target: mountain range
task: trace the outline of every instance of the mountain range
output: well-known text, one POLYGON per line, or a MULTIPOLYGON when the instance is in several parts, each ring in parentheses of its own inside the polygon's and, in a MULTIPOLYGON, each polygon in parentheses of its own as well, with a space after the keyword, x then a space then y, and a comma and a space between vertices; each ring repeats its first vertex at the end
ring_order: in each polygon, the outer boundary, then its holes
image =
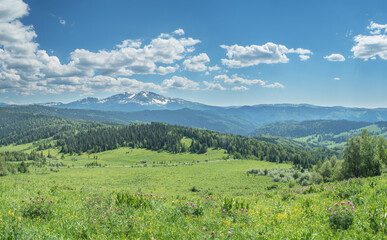
POLYGON ((132 112, 146 110, 176 110, 186 108, 197 110, 210 110, 218 107, 209 106, 204 104, 193 102, 178 98, 167 97, 148 91, 142 91, 135 94, 126 92, 101 99, 90 97, 65 104, 60 102, 52 102, 40 104, 44 106, 51 106, 63 108, 84 109, 104 110, 115 111, 132 112))
MULTIPOLYGON (((202 128, 227 133, 244 135, 248 135, 256 129, 268 123, 294 121, 323 120, 344 120, 360 122, 370 122, 387 121, 387 109, 383 108, 374 109, 360 108, 334 107, 327 107, 304 104, 267 104, 248 106, 236 106, 224 107, 212 106, 177 98, 166 97, 152 92, 143 91, 135 94, 131 93, 124 93, 101 99, 88 97, 80 100, 68 103, 52 102, 35 105, 19 106, 2 106, 2 108, 6 108, 11 111, 19 111, 40 113, 53 116, 57 116, 78 119, 91 120, 121 124, 136 122, 164 122, 170 124, 202 128)), ((257 134, 266 132, 258 131, 257 134)))

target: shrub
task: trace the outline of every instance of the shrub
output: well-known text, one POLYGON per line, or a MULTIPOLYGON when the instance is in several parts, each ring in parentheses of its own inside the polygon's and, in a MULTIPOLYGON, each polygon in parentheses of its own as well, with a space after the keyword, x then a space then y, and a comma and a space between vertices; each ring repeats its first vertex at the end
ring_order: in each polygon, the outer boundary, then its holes
POLYGON ((346 230, 353 224, 354 219, 353 212, 355 208, 354 208, 353 204, 349 201, 347 203, 345 202, 341 202, 340 204, 336 203, 333 207, 328 208, 329 214, 329 221, 328 219, 331 228, 337 230, 337 229, 346 230))
POLYGON ((316 172, 313 172, 310 177, 310 181, 315 184, 319 184, 323 182, 323 178, 320 173, 316 172))
POLYGON ((183 214, 189 216, 200 216, 204 214, 204 210, 203 207, 197 205, 191 202, 185 202, 187 203, 183 205, 178 208, 179 211, 183 214))
POLYGON ((52 217, 52 212, 51 208, 52 208, 53 201, 49 201, 47 204, 46 200, 42 197, 38 196, 34 197, 30 197, 28 203, 24 200, 22 200, 24 204, 21 211, 24 217, 31 218, 31 219, 40 217, 41 219, 45 219, 46 221, 52 217))

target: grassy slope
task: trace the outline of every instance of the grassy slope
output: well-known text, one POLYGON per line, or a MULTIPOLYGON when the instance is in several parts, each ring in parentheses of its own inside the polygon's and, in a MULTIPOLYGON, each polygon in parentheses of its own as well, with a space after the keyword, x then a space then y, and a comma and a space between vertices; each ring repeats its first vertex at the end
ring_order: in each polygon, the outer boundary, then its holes
POLYGON ((45 239, 153 239, 197 239, 210 238, 213 230, 215 239, 374 239, 381 239, 385 238, 387 224, 385 203, 387 198, 387 177, 364 180, 362 179, 333 184, 334 188, 303 195, 291 194, 289 198, 284 198, 280 191, 286 191, 286 185, 280 185, 280 190, 265 191, 266 186, 273 184, 268 177, 247 177, 245 171, 251 168, 267 168, 277 166, 271 163, 252 161, 224 161, 188 166, 144 168, 66 168, 57 173, 38 175, 33 173, 3 177, 0 183, 0 234, 5 237, 15 234, 22 239, 40 238, 45 239), (329 207, 334 207, 334 203, 353 201, 355 207, 353 225, 347 230, 332 230, 329 225, 329 207), (137 209, 117 204, 114 200, 116 190, 124 190, 136 193, 141 187, 142 192, 155 194, 163 198, 158 200, 151 198, 153 209, 137 209), (45 222, 45 213, 39 218, 32 218, 25 215, 27 203, 21 202, 32 197, 37 201, 37 195, 55 203, 49 206, 51 217, 45 222), (250 202, 248 215, 235 208, 228 212, 222 213, 222 204, 224 197, 237 197, 236 199, 250 202), (202 209, 202 214, 197 216, 191 212, 184 214, 187 201, 195 203, 196 207, 187 208, 202 209), (188 190, 194 185, 202 191, 196 193, 188 190), (105 202, 109 203, 107 210, 97 210, 105 202), (204 199, 208 194, 216 200, 204 199))
MULTIPOLYGON (((143 167, 139 168, 123 167, 87 168, 62 168, 59 173, 36 174, 33 170, 31 174, 23 174, 1 178, 6 182, 10 181, 14 183, 25 182, 33 183, 35 189, 44 189, 51 185, 66 186, 76 189, 87 189, 109 191, 114 190, 126 190, 134 192, 140 189, 145 192, 151 192, 160 194, 177 195, 184 195, 188 196, 194 194, 188 190, 194 186, 202 191, 215 193, 236 194, 252 194, 258 191, 263 191, 265 186, 273 181, 268 177, 248 177, 245 173, 248 169, 257 168, 290 167, 289 165, 249 160, 234 160, 230 161, 220 161, 196 164, 188 166, 180 165, 172 167, 143 167)), ((39 168, 37 172, 42 173, 39 168)))

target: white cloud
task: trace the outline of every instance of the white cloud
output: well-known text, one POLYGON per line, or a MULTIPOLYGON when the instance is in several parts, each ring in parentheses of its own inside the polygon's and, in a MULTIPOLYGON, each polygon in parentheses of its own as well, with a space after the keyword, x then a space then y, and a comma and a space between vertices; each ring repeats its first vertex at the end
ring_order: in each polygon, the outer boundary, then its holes
POLYGON ((354 41, 356 42, 355 46, 353 46, 351 50, 353 53, 355 58, 360 58, 366 60, 371 59, 375 59, 377 55, 378 56, 383 60, 387 60, 387 36, 385 35, 376 35, 370 36, 359 35, 355 36, 354 41))
POLYGON ((191 80, 185 77, 174 76, 170 79, 165 79, 162 84, 162 87, 165 89, 169 89, 188 90, 197 90, 199 85, 198 83, 191 80))
POLYGON ((345 61, 345 57, 343 55, 339 54, 332 53, 331 55, 325 56, 324 55, 324 59, 327 59, 329 61, 345 61))
POLYGON ((250 89, 244 86, 236 86, 231 89, 234 91, 246 91, 250 89))
MULTIPOLYGON (((231 68, 238 68, 251 66, 258 65, 263 63, 267 64, 280 63, 285 63, 289 62, 287 54, 295 53, 301 55, 309 55, 313 54, 310 50, 306 49, 299 48, 295 49, 288 49, 286 46, 269 42, 267 44, 261 45, 240 46, 236 44, 231 46, 221 45, 221 47, 227 50, 227 54, 228 59, 221 59, 223 65, 225 65, 231 68)), ((306 60, 305 57, 301 57, 301 59, 306 60)))
MULTIPOLYGON (((91 51, 83 49, 76 49, 70 53, 70 61, 66 64, 62 64, 57 56, 50 55, 44 50, 40 50, 36 39, 37 35, 32 26, 25 26, 19 19, 24 16, 28 15, 28 5, 20 0, 0 0, 0 91, 12 91, 17 94, 48 93, 58 93, 66 91, 80 91, 90 92, 94 89, 105 91, 122 91, 126 89, 136 89, 161 90, 165 87, 178 87, 179 80, 171 79, 175 82, 166 81, 164 87, 153 83, 146 83, 127 77, 137 74, 156 74, 163 75, 175 72, 179 67, 177 61, 184 60, 187 54, 195 50, 194 46, 201 41, 197 39, 181 37, 184 33, 184 29, 179 29, 170 34, 161 34, 147 43, 142 43, 141 41, 128 39, 115 46, 110 50, 91 51)), ((51 15, 59 20, 61 24, 65 24, 65 20, 55 15, 51 15)), ((191 87, 197 88, 194 82, 191 87)))
POLYGON ((173 32, 173 33, 177 35, 184 35, 185 33, 183 29, 178 29, 173 32))
POLYGON ((227 84, 231 85, 234 84, 239 84, 252 85, 256 85, 263 86, 267 83, 265 81, 258 79, 253 79, 251 80, 245 79, 236 75, 232 75, 231 78, 227 75, 223 74, 224 75, 218 75, 213 78, 216 80, 220 80, 227 84))
POLYGON ((276 82, 272 84, 269 84, 265 85, 262 87, 269 88, 285 88, 285 86, 283 84, 276 82))
POLYGON ((221 67, 217 66, 219 65, 214 65, 216 66, 208 67, 209 72, 210 71, 217 71, 221 70, 221 67))
POLYGON ((120 44, 115 45, 119 48, 128 48, 126 47, 133 48, 140 48, 142 44, 143 43, 139 40, 134 40, 129 39, 125 40, 120 44))
POLYGON ((21 0, 0 0, 0 22, 9 22, 22 17, 26 15, 28 15, 28 9, 29 11, 28 5, 21 0))
POLYGON ((66 23, 67 22, 63 19, 60 19, 59 22, 60 24, 65 25, 66 23))
POLYGON ((309 59, 311 57, 308 55, 301 55, 303 54, 299 55, 299 57, 301 61, 305 61, 309 59))
POLYGON ((377 35, 381 34, 381 32, 384 28, 384 33, 386 33, 387 31, 387 24, 384 25, 376 23, 372 21, 371 21, 369 26, 366 28, 369 29, 371 34, 377 34, 377 35))
POLYGON ((217 83, 212 83, 205 81, 202 82, 208 87, 204 90, 226 90, 226 88, 224 88, 221 84, 217 83))
POLYGON ((163 67, 165 66, 159 66, 157 69, 157 73, 161 75, 164 75, 175 72, 179 67, 180 66, 176 64, 175 66, 169 66, 163 67))
POLYGON ((206 71, 207 69, 206 63, 210 62, 210 59, 206 53, 200 53, 199 55, 192 57, 183 61, 184 69, 194 72, 206 71))
POLYGON ((339 81, 341 79, 338 77, 336 77, 332 80, 339 81))
POLYGON ((366 60, 371 59, 375 60, 377 56, 384 60, 387 60, 387 39, 386 30, 387 24, 383 25, 371 22, 368 28, 372 35, 358 35, 354 37, 355 45, 351 50, 353 52, 354 58, 360 58, 366 60), (380 32, 384 29, 384 33, 380 32))
POLYGON ((218 75, 214 77, 214 80, 222 81, 227 84, 232 85, 240 84, 247 85, 257 85, 266 88, 284 88, 285 86, 280 83, 276 82, 272 84, 269 84, 265 81, 258 79, 247 79, 240 77, 239 76, 235 74, 230 77, 228 75, 222 74, 224 75, 218 75))

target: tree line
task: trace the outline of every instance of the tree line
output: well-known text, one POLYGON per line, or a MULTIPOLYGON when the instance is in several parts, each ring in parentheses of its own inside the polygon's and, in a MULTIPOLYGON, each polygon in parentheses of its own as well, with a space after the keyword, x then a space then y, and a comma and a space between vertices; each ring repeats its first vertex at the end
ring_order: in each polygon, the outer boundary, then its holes
MULTIPOLYGON (((62 153, 69 154, 80 154, 84 152, 93 153, 116 149, 122 147, 143 148, 156 151, 165 151, 173 153, 177 153, 188 152, 201 154, 207 152, 208 148, 223 149, 233 158, 250 158, 273 162, 290 162, 308 168, 326 156, 328 150, 317 149, 310 151, 297 148, 278 145, 246 137, 187 127, 179 126, 174 126, 162 123, 141 124, 137 123, 123 126, 105 126, 86 130, 70 134, 65 134, 61 137, 57 139, 57 145, 62 153), (189 146, 184 143, 183 138, 187 138, 192 140, 189 146)), ((328 154, 335 154, 328 151, 328 154)))
POLYGON ((12 144, 24 144, 39 140, 56 136, 59 137, 63 134, 79 131, 82 130, 102 126, 105 124, 93 122, 80 120, 67 119, 53 116, 48 116, 40 114, 36 114, 20 112, 13 112, 6 109, 0 108, 0 146, 12 144))

